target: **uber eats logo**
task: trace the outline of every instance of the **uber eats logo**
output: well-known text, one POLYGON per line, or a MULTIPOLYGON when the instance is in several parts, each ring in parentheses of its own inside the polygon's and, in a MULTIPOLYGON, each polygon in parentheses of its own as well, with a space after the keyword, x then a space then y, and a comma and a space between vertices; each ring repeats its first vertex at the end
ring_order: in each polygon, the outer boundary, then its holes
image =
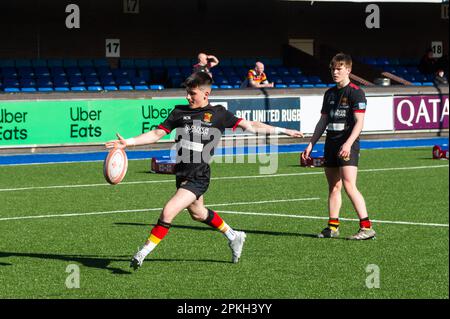
POLYGON ((24 140, 28 138, 28 133, 26 129, 19 126, 25 124, 28 118, 28 112, 12 112, 5 108, 0 108, 0 141, 3 140, 7 141, 14 140, 24 140))
POLYGON ((143 119, 148 120, 152 120, 151 122, 149 121, 143 121, 142 124, 142 133, 144 133, 150 130, 152 130, 156 129, 158 125, 166 119, 172 110, 172 108, 158 108, 152 105, 145 105, 147 106, 142 105, 141 108, 141 114, 143 119))
POLYGON ((96 126, 91 123, 100 121, 101 117, 101 110, 87 110, 82 107, 70 107, 70 120, 77 123, 72 123, 70 126, 70 138, 77 138, 100 137, 102 134, 102 130, 100 126, 96 126))

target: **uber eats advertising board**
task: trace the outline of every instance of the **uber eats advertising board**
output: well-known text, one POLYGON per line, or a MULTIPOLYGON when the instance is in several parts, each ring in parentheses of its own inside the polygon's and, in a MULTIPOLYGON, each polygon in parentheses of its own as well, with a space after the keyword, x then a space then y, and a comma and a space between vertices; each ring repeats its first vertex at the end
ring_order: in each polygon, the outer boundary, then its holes
MULTIPOLYGON (((100 144, 116 138, 116 132, 120 133, 124 138, 132 137, 156 128, 161 123, 165 120, 176 105, 187 104, 186 99, 182 98, 168 98, 117 100, 45 100, 23 101, 0 101, 0 147, 17 146, 50 145, 74 145, 86 143, 93 143, 100 144)), ((279 126, 300 129, 300 98, 280 98, 276 97, 260 98, 250 98, 236 97, 234 98, 219 98, 211 99, 212 104, 222 104, 235 115, 250 120, 257 120, 279 126)), ((171 135, 165 136, 163 140, 173 140, 175 136, 175 131, 171 135)))
MULTIPOLYGON (((118 100, 69 100, 51 101, 47 100, 35 101, 0 101, 0 146, 25 145, 52 145, 88 143, 101 143, 115 138, 116 131, 125 137, 134 136, 153 129, 165 120, 176 104, 186 104, 185 98, 174 99, 118 100)), ((164 139, 171 139, 170 135, 164 139)))

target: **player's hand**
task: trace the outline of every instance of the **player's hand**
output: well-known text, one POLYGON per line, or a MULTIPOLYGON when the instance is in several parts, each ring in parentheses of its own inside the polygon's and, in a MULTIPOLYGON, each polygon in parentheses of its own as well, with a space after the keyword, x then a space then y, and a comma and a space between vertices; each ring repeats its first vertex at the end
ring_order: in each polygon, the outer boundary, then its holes
POLYGON ((125 139, 118 133, 116 133, 118 140, 108 141, 110 142, 105 143, 105 145, 107 149, 114 148, 125 149, 127 145, 125 139))
POLYGON ((310 159, 310 154, 312 150, 313 147, 311 143, 309 143, 307 147, 302 153, 302 158, 303 160, 307 160, 310 159))
POLYGON ((269 83, 269 87, 274 87, 274 82, 270 82, 272 83, 269 83))
POLYGON ((299 131, 295 130, 287 129, 286 130, 285 134, 292 137, 303 137, 303 133, 299 131))
POLYGON ((344 159, 349 158, 350 158, 351 147, 352 146, 347 143, 345 143, 341 146, 338 156, 344 159))

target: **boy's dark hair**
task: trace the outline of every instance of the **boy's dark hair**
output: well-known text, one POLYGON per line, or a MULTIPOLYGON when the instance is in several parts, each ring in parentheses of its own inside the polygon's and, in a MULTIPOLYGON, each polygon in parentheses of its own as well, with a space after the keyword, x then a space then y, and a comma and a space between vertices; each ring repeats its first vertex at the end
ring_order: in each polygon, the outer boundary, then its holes
POLYGON ((186 88, 194 88, 206 86, 210 87, 212 84, 212 78, 205 72, 195 72, 187 78, 183 84, 186 88))

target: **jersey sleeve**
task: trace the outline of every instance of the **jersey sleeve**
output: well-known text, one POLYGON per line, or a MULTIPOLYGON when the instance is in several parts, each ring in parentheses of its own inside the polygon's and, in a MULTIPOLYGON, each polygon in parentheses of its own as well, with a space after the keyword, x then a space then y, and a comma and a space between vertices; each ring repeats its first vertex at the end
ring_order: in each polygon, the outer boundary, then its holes
POLYGON ((252 71, 254 70, 249 70, 247 75, 247 79, 249 80, 253 80, 255 76, 254 72, 252 71))
POLYGON ((177 114, 178 112, 176 108, 174 108, 165 121, 158 125, 158 129, 162 129, 163 130, 168 134, 174 129, 177 127, 177 123, 176 125, 177 119, 177 114))
POLYGON ((237 117, 232 113, 227 110, 224 109, 223 114, 223 124, 225 128, 231 128, 234 130, 236 129, 238 125, 242 120, 242 118, 239 118, 237 117))
POLYGON ((363 113, 366 111, 367 99, 366 99, 364 91, 362 89, 358 89, 353 91, 351 102, 351 107, 354 113, 363 113))
POLYGON ((327 108, 328 102, 328 95, 329 95, 327 91, 324 96, 321 110, 321 114, 324 115, 328 114, 328 106, 327 108))

